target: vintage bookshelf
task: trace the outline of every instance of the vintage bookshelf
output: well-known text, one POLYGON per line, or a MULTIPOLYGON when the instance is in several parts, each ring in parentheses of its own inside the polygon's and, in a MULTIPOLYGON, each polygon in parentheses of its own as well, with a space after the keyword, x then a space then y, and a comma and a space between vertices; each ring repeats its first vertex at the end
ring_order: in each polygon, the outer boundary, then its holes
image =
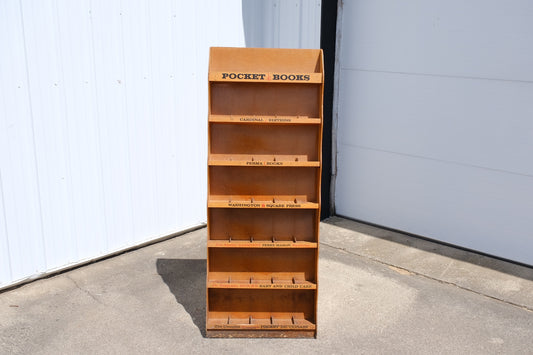
POLYGON ((230 48, 211 48, 209 67, 208 160, 208 214, 206 334, 210 337, 315 337, 317 328, 318 253, 319 230, 323 86, 323 59, 321 50, 297 49, 230 48))

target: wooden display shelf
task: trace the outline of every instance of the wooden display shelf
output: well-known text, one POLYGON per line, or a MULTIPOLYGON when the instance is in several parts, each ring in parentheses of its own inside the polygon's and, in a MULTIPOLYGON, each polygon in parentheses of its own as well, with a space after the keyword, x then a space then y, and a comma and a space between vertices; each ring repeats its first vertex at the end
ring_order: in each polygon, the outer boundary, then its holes
POLYGON ((247 154, 210 154, 208 162, 209 166, 263 166, 278 167, 282 166, 303 167, 320 167, 320 161, 308 161, 308 155, 263 155, 257 154, 253 155, 247 154))
POLYGON ((224 329, 233 330, 270 330, 274 329, 281 330, 315 330, 315 324, 304 318, 304 314, 300 312, 248 312, 210 312, 207 321, 207 330, 214 330, 224 329))
POLYGON ((284 195, 280 196, 266 195, 243 196, 211 195, 208 200, 208 208, 260 208, 295 209, 319 209, 319 204, 315 202, 307 202, 306 197, 302 195, 298 196, 290 195, 291 196, 284 195))
POLYGON ((320 188, 322 153, 321 147, 323 126, 323 59, 321 50, 246 48, 211 48, 209 64, 208 145, 208 192, 207 215, 208 221, 206 303, 206 329, 208 337, 316 337, 316 330, 320 204, 320 188))
POLYGON ((273 83, 278 83, 283 84, 287 83, 296 84, 307 84, 312 83, 317 84, 322 83, 322 73, 304 73, 282 72, 232 72, 228 70, 223 72, 209 72, 209 82, 250 82, 273 83))
POLYGON ((318 243, 314 242, 293 240, 276 240, 274 237, 273 240, 257 240, 252 237, 248 239, 236 239, 214 240, 208 240, 207 244, 208 248, 316 248, 318 243))
POLYGON ((211 49, 209 66, 210 72, 234 71, 235 72, 290 72, 307 73, 305 72, 319 73, 323 72, 322 54, 320 50, 306 49, 288 49, 266 48, 246 48, 224 47, 216 47, 211 49))
POLYGON ((321 118, 316 118, 304 116, 268 116, 246 115, 219 115, 211 114, 209 117, 209 122, 214 123, 230 123, 253 124, 312 124, 316 125, 321 123, 321 118))

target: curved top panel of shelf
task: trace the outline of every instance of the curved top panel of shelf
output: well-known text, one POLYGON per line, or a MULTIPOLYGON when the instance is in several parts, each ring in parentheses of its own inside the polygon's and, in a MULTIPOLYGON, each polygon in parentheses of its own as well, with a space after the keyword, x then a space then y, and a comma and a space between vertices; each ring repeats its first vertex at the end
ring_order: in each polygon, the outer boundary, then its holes
POLYGON ((294 72, 261 72, 253 71, 255 72, 239 70, 234 72, 229 70, 228 71, 214 72, 209 72, 209 81, 214 82, 253 82, 276 83, 313 84, 318 84, 322 83, 322 73, 312 73, 306 72, 302 73, 294 72))
POLYGON ((209 73, 222 72, 247 73, 271 73, 300 74, 323 73, 323 61, 322 50, 318 49, 291 49, 269 48, 242 48, 220 47, 211 47, 210 52, 209 73))

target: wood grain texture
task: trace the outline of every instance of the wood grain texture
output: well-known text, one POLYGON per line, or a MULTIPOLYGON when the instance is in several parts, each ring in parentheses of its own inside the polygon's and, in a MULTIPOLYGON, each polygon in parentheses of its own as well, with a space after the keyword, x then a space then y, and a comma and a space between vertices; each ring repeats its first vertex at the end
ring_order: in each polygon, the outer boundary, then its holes
POLYGON ((212 48, 210 61, 209 104, 208 210, 207 313, 206 326, 209 337, 311 337, 316 335, 317 267, 318 253, 318 227, 320 211, 320 192, 322 117, 322 53, 316 50, 293 50, 212 48))

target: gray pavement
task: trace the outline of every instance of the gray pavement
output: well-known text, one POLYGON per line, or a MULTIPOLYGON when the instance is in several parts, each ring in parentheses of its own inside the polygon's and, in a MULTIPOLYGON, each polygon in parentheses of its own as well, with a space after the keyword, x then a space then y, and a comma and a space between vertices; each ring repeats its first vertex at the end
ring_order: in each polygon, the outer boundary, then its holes
POLYGON ((209 339, 204 337, 206 229, 197 230, 184 235, 0 293, 0 353, 66 354, 223 353, 275 354, 302 353, 350 354, 357 353, 456 353, 481 354, 494 353, 533 354, 533 269, 521 266, 340 218, 334 217, 321 224, 318 332, 318 339, 209 339))

